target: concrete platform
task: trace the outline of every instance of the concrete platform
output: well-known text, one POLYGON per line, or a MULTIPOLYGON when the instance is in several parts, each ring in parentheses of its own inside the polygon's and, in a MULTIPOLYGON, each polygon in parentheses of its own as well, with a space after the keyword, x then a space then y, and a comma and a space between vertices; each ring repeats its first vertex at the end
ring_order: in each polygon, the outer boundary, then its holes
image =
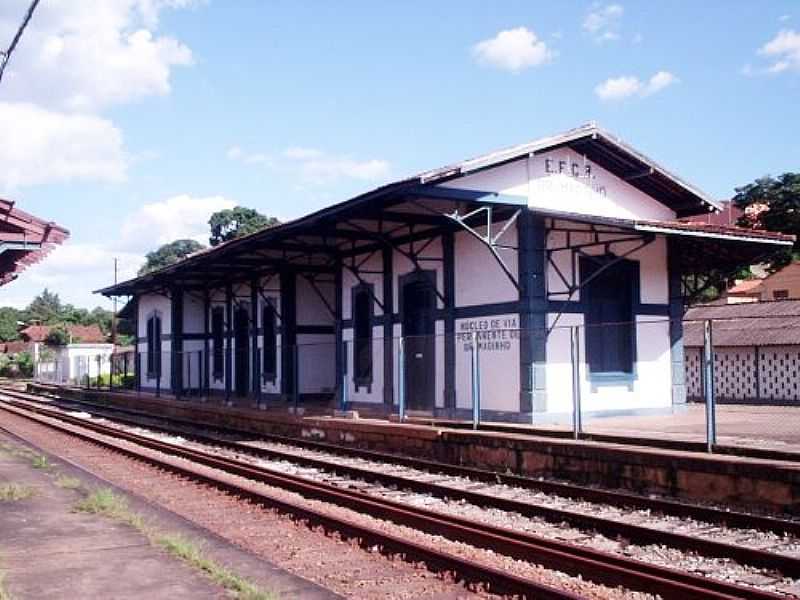
POLYGON ((299 417, 285 413, 219 406, 125 393, 114 393, 61 388, 59 394, 197 422, 213 426, 229 427, 246 432, 275 434, 427 458, 433 460, 531 476, 555 477, 585 484, 594 484, 642 493, 653 493, 693 500, 709 500, 741 507, 795 515, 800 515, 800 462, 698 452, 682 447, 652 447, 621 436, 600 441, 577 440, 515 427, 500 431, 476 431, 436 425, 394 423, 376 419, 349 419, 315 416, 299 417))
MULTIPOLYGON (((229 598, 229 594, 202 574, 156 547, 135 529, 102 516, 73 512, 73 507, 81 496, 77 490, 63 489, 55 484, 57 473, 80 479, 85 488, 114 487, 55 457, 50 458, 58 469, 37 470, 31 467, 30 460, 0 450, 0 484, 14 483, 33 488, 36 492, 31 498, 10 502, 0 501, 0 568, 5 574, 5 590, 16 600, 51 598, 158 599, 178 599, 205 600, 229 598)), ((281 598, 333 599, 339 596, 284 571, 241 550, 169 512, 157 508, 137 498, 115 489, 118 494, 128 497, 130 508, 161 530, 184 535, 203 544, 205 555, 281 598)), ((19 441, 0 432, 0 441, 22 446, 19 441)))

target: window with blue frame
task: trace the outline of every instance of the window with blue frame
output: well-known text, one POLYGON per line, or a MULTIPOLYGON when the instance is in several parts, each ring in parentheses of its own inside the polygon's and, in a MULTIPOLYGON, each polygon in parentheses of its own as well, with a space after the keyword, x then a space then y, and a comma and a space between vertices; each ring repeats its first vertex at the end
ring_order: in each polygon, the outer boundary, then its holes
POLYGON ((639 273, 638 262, 620 259, 612 255, 595 257, 582 256, 580 261, 581 297, 586 306, 585 325, 586 360, 590 377, 602 378, 629 377, 633 375, 636 356, 636 336, 634 308, 639 290, 639 273))

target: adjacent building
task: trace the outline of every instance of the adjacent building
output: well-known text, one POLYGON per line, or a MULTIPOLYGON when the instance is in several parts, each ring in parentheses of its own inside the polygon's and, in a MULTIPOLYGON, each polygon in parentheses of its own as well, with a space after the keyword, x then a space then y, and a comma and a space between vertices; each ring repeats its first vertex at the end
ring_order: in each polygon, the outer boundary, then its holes
POLYGON ((727 302, 731 304, 749 302, 795 299, 800 299, 800 262, 792 262, 774 273, 768 274, 761 278, 740 281, 729 289, 725 295, 727 302))
POLYGON ((202 251, 170 267, 100 290, 104 295, 130 296, 136 325, 137 385, 141 389, 221 398, 247 407, 282 402, 324 402, 381 412, 396 411, 401 400, 408 410, 456 416, 468 414, 478 385, 484 417, 540 422, 567 418, 576 393, 580 394, 585 414, 660 413, 678 409, 686 402, 682 320, 684 301, 682 282, 712 268, 729 270, 793 243, 792 236, 679 220, 719 210, 713 199, 593 123, 566 132, 405 178, 287 223, 202 251), (480 381, 473 377, 473 361, 480 363, 480 381))
POLYGON ((16 207, 14 202, 0 199, 0 286, 16 279, 25 268, 42 260, 55 246, 64 242, 70 234, 67 230, 52 222, 48 222, 27 213, 16 207))

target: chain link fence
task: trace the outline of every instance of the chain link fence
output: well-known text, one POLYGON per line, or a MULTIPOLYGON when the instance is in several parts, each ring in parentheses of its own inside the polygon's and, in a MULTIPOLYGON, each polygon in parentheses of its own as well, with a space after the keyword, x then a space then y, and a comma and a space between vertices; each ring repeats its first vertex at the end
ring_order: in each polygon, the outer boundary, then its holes
POLYGON ((800 451, 800 333, 769 323, 716 320, 672 321, 666 318, 638 316, 634 322, 590 324, 581 315, 565 314, 537 330, 503 326, 503 321, 457 323, 453 333, 359 340, 345 339, 339 344, 321 339, 290 345, 257 343, 216 349, 212 347, 149 355, 145 352, 75 357, 71 365, 64 361, 39 362, 36 369, 37 381, 99 389, 119 390, 250 409, 279 409, 306 414, 327 414, 351 410, 401 421, 445 423, 462 427, 503 428, 576 438, 604 436, 701 444, 711 451, 717 444, 800 451), (754 344, 732 345, 726 330, 752 327, 754 344))

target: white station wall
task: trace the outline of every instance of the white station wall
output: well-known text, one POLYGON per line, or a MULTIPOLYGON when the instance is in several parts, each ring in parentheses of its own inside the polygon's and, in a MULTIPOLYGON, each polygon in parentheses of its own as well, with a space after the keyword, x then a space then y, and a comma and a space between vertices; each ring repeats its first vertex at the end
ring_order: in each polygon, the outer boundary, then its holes
POLYGON ((568 148, 547 152, 445 183, 445 187, 486 191, 525 198, 529 207, 580 214, 635 219, 664 220, 675 219, 675 213, 664 205, 611 173, 568 148))
POLYGON ((168 297, 157 294, 147 294, 139 297, 138 308, 138 330, 137 334, 141 379, 140 377, 141 386, 147 388, 155 388, 158 384, 163 389, 168 389, 171 384, 171 363, 170 359, 171 345, 170 340, 161 340, 161 373, 160 382, 157 382, 155 377, 151 377, 147 371, 147 322, 155 313, 161 318, 162 336, 168 335, 172 333, 171 314, 171 301, 168 297))
MULTIPOLYGON (((335 361, 336 357, 336 339, 334 333, 326 334, 297 334, 299 370, 299 386, 301 394, 323 394, 335 392, 336 387, 335 361)), ((296 280, 297 312, 297 326, 309 325, 335 327, 335 319, 328 307, 333 307, 335 303, 335 287, 331 281, 316 281, 316 290, 309 280, 299 275, 296 280)))

